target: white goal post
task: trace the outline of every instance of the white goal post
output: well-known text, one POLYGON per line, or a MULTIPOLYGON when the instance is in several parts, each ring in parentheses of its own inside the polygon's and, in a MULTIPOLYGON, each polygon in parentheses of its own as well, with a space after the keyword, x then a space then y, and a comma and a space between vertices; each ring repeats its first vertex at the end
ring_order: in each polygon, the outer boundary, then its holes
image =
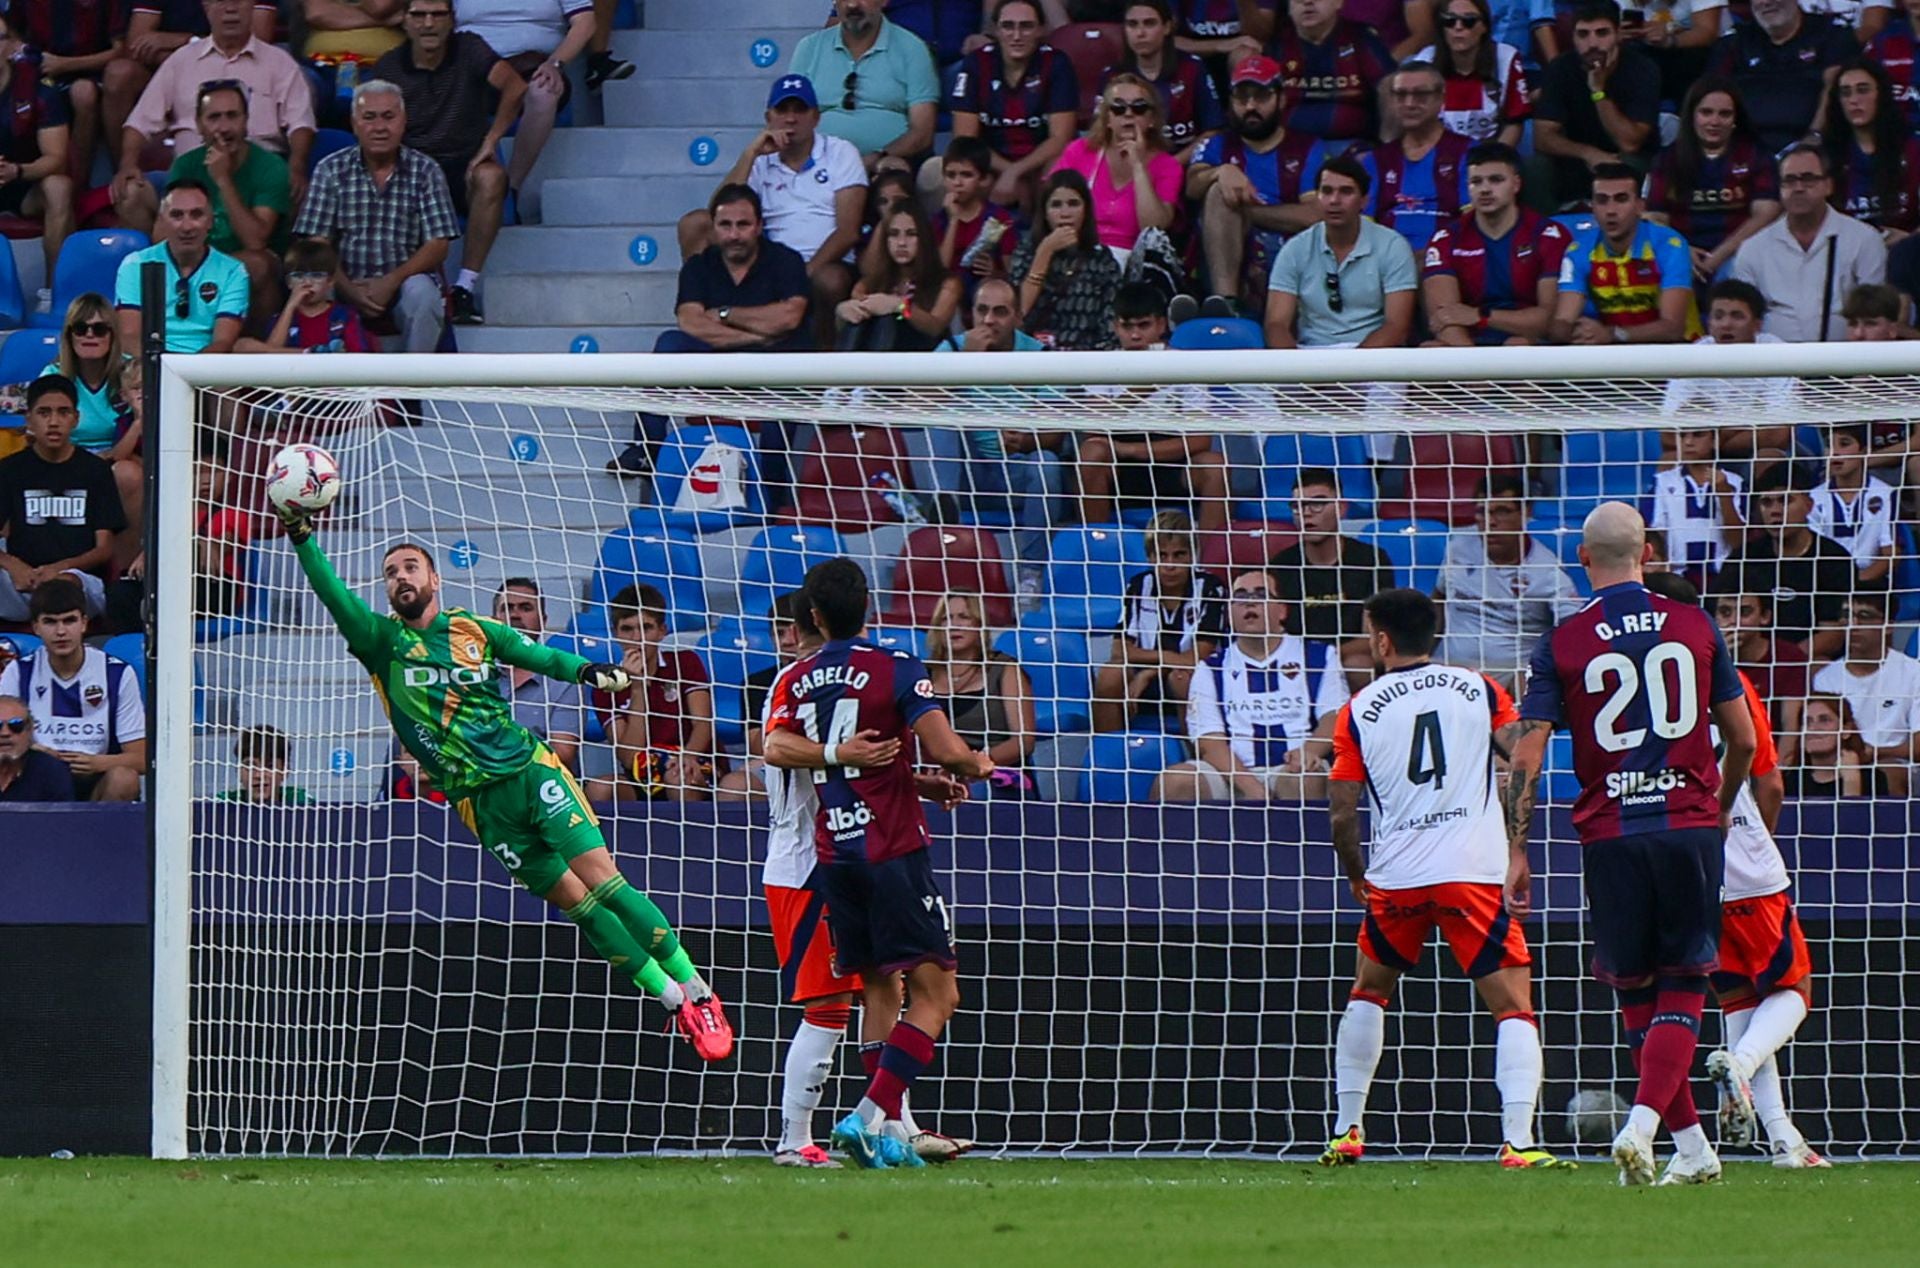
MULTIPOLYGON (((917 356, 894 354, 165 357, 158 445, 152 1153, 631 1152, 648 1148, 759 1149, 769 1087, 765 1075, 790 1025, 758 925, 735 928, 759 882, 731 855, 702 871, 695 832, 750 838, 763 820, 715 815, 675 820, 672 870, 652 874, 661 904, 701 912, 692 922, 720 983, 747 994, 749 1073, 693 1075, 674 1067, 647 1084, 648 1113, 622 1117, 608 1108, 628 1095, 630 1067, 669 1065, 661 1040, 616 1037, 632 1016, 581 1000, 627 996, 569 930, 542 931, 503 878, 452 864, 453 851, 383 842, 383 867, 356 889, 330 835, 364 829, 431 834, 411 818, 403 829, 381 812, 280 811, 283 817, 210 819, 208 781, 225 772, 236 723, 276 684, 276 657, 310 647, 346 664, 346 650, 294 570, 254 582, 286 600, 240 640, 196 645, 197 487, 207 434, 242 439, 247 409, 323 420, 347 450, 345 498, 319 536, 350 535, 355 551, 429 523, 462 546, 510 525, 533 547, 476 546, 499 564, 471 580, 481 600, 513 567, 539 576, 541 537, 573 552, 626 522, 630 501, 562 527, 514 519, 581 494, 573 476, 623 442, 635 414, 958 431, 1017 424, 1074 433, 1161 431, 1246 438, 1246 455, 1277 434, 1395 438, 1436 434, 1529 438, 1694 427, 1754 428, 1920 418, 1920 343, 917 356), (530 439, 515 474, 491 475, 486 506, 422 482, 458 483, 462 454, 501 456, 530 439), (1724 380, 1663 414, 1672 380, 1724 380), (620 1090, 584 1090, 563 1066, 580 1059, 620 1090), (485 1064, 513 1067, 492 1093, 475 1091, 485 1064), (238 702, 231 717, 209 718, 210 686, 238 702), (488 996, 483 1019, 451 1000, 462 991, 488 996), (480 931, 440 933, 458 907, 480 931), (397 908, 403 894, 438 890, 422 907, 397 908), (523 957, 536 962, 538 982, 513 975, 523 957)), ((1313 836, 1306 813, 1184 810, 1141 849, 1103 833, 1162 823, 1155 808, 987 804, 967 820, 981 840, 952 879, 979 926, 1029 944, 963 988, 997 1013, 942 1048, 971 1131, 1009 1150, 1303 1152, 1323 1114, 1331 1013, 1343 1001, 1357 911, 1331 884, 1326 840, 1300 840, 1273 889, 1298 903, 1278 952, 1263 942, 1259 842, 1242 830, 1313 836), (1190 975, 1148 1001, 1139 938, 1169 935, 1179 945, 1170 971, 1190 975), (1046 873, 1022 874, 1015 848, 1031 833, 1046 873), (1192 1006, 1219 1025, 1178 1025, 1167 1014, 1192 1006), (1125 931, 1110 931, 1102 911, 1126 904, 1125 931)), ((1842 811, 1829 806, 1798 821, 1822 839, 1820 874, 1806 879, 1833 910, 1814 954, 1819 974, 1852 974, 1835 1052, 1793 1085, 1802 1103, 1844 1083, 1848 1109, 1817 1120, 1842 1156, 1920 1152, 1920 1100, 1905 1089, 1920 1052, 1919 943, 1910 899, 1887 903, 1842 811), (1878 1117, 1861 1108, 1891 1086, 1898 1101, 1878 1117)), ((1427 1056, 1383 1064, 1374 1106, 1409 1157, 1482 1145, 1490 1028, 1442 947, 1430 950, 1388 1050, 1418 1045, 1427 1056), (1394 1069, 1424 1089, 1404 1101, 1386 1089, 1394 1069)), ((1577 881, 1564 868, 1548 884, 1552 944, 1536 949, 1541 976, 1555 979, 1579 1024, 1543 1010, 1549 1089, 1542 1117, 1558 1118, 1572 1088, 1614 1087, 1613 1014, 1581 977, 1577 881)), ((373 696, 363 676, 315 679, 311 709, 285 716, 357 728, 332 700, 373 696)), ((1265 502, 1258 470, 1230 471, 1237 502, 1265 502)))

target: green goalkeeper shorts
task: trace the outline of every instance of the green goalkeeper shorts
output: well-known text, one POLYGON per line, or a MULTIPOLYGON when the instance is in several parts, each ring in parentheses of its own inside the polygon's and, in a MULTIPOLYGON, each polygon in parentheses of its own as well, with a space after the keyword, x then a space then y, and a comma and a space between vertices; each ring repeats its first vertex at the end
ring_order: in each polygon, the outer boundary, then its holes
POLYGON ((536 895, 545 896, 565 874, 570 860, 606 844, 597 819, 575 778, 543 744, 532 762, 520 772, 467 791, 453 800, 459 816, 485 849, 504 865, 513 878, 536 895))

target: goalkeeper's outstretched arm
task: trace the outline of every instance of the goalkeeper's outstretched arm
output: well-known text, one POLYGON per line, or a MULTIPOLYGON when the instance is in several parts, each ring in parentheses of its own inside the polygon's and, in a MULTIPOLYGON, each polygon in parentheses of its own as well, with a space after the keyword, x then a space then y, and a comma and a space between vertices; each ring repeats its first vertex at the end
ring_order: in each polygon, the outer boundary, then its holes
POLYGON ((281 512, 289 540, 293 542, 296 556, 311 586, 345 638, 350 651, 358 655, 378 647, 381 618, 342 581, 313 537, 311 523, 305 516, 281 512))

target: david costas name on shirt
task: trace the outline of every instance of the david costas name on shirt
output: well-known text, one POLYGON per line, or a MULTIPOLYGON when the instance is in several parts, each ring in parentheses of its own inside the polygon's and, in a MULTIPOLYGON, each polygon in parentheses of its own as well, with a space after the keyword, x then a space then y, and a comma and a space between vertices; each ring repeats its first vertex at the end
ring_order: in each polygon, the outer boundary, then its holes
POLYGON ((1476 678, 1455 676, 1447 673, 1436 672, 1401 678, 1385 679, 1361 716, 1362 721, 1369 724, 1378 723, 1387 705, 1415 691, 1439 688, 1448 688, 1472 701, 1484 699, 1484 688, 1476 678))

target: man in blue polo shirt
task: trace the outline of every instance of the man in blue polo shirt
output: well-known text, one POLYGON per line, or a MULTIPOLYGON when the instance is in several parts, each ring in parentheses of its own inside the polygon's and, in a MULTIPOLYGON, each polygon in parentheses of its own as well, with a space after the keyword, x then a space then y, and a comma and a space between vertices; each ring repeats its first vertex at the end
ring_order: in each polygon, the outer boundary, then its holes
POLYGON ((142 347, 141 268, 146 262, 158 261, 165 267, 167 312, 165 350, 170 353, 230 352, 239 336, 248 311, 249 276, 241 262, 212 248, 208 242, 214 220, 209 188, 195 179, 171 181, 159 205, 159 223, 164 241, 124 257, 117 270, 115 295, 123 347, 142 347))
POLYGON ((57 802, 75 800, 71 771, 63 761, 33 747, 34 719, 26 703, 16 696, 0 696, 0 802, 57 802))

